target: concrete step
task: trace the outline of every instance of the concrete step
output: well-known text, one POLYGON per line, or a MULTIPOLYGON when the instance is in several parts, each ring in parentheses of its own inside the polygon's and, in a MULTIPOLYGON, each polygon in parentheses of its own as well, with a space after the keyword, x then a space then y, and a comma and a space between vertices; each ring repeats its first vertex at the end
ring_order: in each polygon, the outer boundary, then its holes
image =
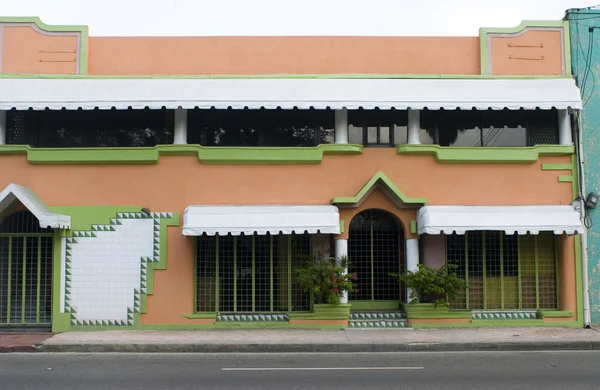
POLYGON ((348 329, 404 329, 408 328, 407 320, 403 319, 395 319, 391 320, 350 320, 348 325, 348 329))
POLYGON ((352 311, 350 314, 350 320, 360 320, 364 321, 375 320, 397 320, 406 319, 406 315, 404 311, 396 310, 394 311, 352 311))

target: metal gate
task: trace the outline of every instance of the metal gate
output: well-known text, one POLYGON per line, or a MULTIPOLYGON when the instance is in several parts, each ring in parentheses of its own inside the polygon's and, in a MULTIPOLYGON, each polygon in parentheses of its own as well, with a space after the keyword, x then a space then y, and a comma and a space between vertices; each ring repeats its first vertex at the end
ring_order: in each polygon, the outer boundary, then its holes
POLYGON ((51 229, 41 229, 37 218, 27 211, 18 211, 4 218, 0 223, 0 328, 17 328, 46 330, 51 327, 52 299, 52 289, 51 285, 52 275, 53 238, 51 229))

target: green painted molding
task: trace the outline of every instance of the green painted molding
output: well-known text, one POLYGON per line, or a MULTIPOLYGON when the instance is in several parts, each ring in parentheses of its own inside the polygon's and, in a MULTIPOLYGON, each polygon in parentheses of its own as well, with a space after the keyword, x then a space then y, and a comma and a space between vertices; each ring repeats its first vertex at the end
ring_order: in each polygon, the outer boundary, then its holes
POLYGON ((340 234, 345 232, 345 224, 344 220, 340 219, 340 234))
POLYGON ((542 163, 542 170, 565 170, 572 171, 572 167, 573 168, 571 163, 563 164, 544 163, 543 165, 542 163))
POLYGON ((423 204, 427 203, 427 198, 412 198, 405 196, 403 192, 399 189, 395 185, 382 171, 378 171, 361 189, 355 196, 347 197, 334 197, 331 202, 333 204, 339 204, 354 205, 360 203, 367 194, 379 183, 380 183, 399 201, 405 204, 423 204))
POLYGON ((569 175, 559 175, 558 178, 558 182, 573 182, 574 179, 573 176, 569 175))
POLYGON ((399 145, 395 148, 398 155, 431 155, 435 156, 437 162, 443 164, 476 164, 480 163, 493 164, 528 164, 537 162, 540 157, 573 155, 575 152, 575 147, 570 145, 539 145, 531 147, 445 147, 437 145, 399 145))
POLYGON ((566 318, 574 316, 572 311, 550 310, 538 310, 538 317, 543 319, 544 318, 566 318))
POLYGON ((353 310, 399 310, 400 302, 396 300, 390 301, 350 301, 353 310))
POLYGON ((138 164, 145 165, 158 163, 160 156, 196 156, 201 164, 212 165, 282 165, 305 164, 320 164, 324 155, 357 155, 362 154, 363 146, 350 144, 322 144, 315 147, 209 147, 197 145, 159 145, 154 147, 102 148, 35 148, 25 145, 0 145, 0 155, 26 155, 30 164, 66 165, 79 164, 100 164, 113 165, 138 164))
MULTIPOLYGON (((141 324, 134 329, 139 330, 202 330, 225 329, 304 329, 309 328, 313 329, 336 330, 346 329, 344 325, 330 324, 300 324, 278 323, 274 322, 270 323, 251 322, 245 323, 219 323, 212 324, 165 324, 155 325, 141 324)), ((73 326, 68 330, 73 331, 90 332, 108 330, 114 330, 117 328, 110 326, 73 326)))
MULTIPOLYGON (((46 24, 38 17, 6 17, 0 16, 0 23, 21 23, 34 24, 41 30, 48 32, 76 33, 80 33, 79 60, 79 76, 87 76, 88 60, 88 52, 89 30, 87 25, 50 25, 46 24)), ((54 76, 58 78, 71 77, 74 75, 37 75, 40 76, 54 76)), ((3 77, 9 76, 12 74, 1 74, 0 76, 3 77)))
POLYGON ((580 328, 581 326, 576 322, 546 322, 542 320, 509 320, 505 321, 493 320, 488 321, 484 320, 475 320, 468 323, 437 323, 412 324, 411 327, 415 329, 455 328, 467 328, 490 327, 557 327, 580 328))
POLYGON ((217 315, 217 313, 215 312, 211 313, 205 312, 207 313, 201 313, 185 314, 184 317, 188 319, 216 319, 217 315))
POLYGON ((489 66, 488 49, 488 36, 491 34, 516 34, 523 31, 528 28, 563 28, 563 54, 565 69, 565 74, 559 77, 566 78, 572 78, 571 61, 570 36, 569 21, 555 20, 542 21, 534 20, 524 20, 517 27, 503 28, 497 28, 491 27, 485 28, 480 28, 479 34, 480 44, 480 63, 482 76, 490 76, 488 70, 489 66))
POLYGON ((417 221, 413 220, 411 220, 410 223, 410 233, 413 234, 417 234, 418 232, 417 225, 417 221))

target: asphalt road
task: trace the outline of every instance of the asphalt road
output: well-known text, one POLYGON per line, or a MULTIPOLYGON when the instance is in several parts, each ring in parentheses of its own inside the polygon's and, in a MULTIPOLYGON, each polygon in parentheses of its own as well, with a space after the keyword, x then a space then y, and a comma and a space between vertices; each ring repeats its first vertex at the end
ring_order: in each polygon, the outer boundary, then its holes
POLYGON ((271 389, 284 390, 307 389, 412 389, 444 390, 497 389, 600 389, 600 351, 583 352, 467 352, 429 353, 277 354, 51 354, 38 353, 18 354, 0 354, 0 389, 58 389, 62 390, 81 389, 271 389))

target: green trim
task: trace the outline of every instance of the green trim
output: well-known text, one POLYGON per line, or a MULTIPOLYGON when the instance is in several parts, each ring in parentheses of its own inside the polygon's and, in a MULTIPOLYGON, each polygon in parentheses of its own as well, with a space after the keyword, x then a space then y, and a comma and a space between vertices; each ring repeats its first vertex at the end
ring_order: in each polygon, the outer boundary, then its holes
POLYGON ((252 294, 251 292, 252 306, 252 312, 254 313, 256 310, 255 304, 256 292, 256 286, 255 271, 256 273, 255 266, 255 262, 256 258, 255 253, 256 248, 255 245, 256 234, 253 234, 251 238, 251 248, 252 252, 251 257, 251 267, 252 273, 251 278, 252 294))
POLYGON ((572 171, 572 163, 561 164, 547 163, 543 163, 542 166, 542 170, 565 170, 572 171))
POLYGON ((563 54, 565 69, 565 74, 561 77, 571 77, 570 37, 569 22, 565 21, 550 20, 548 21, 524 20, 517 27, 503 28, 480 28, 479 41, 480 39, 480 57, 481 75, 484 77, 490 77, 488 69, 489 67, 488 48, 488 35, 493 34, 516 34, 528 28, 563 28, 563 54))
POLYGON ((26 303, 27 269, 27 239, 25 238, 23 239, 22 270, 22 289, 21 294, 22 292, 21 301, 21 323, 25 323, 26 303))
POLYGON ((273 298, 274 300, 273 291, 274 285, 273 281, 274 277, 273 266, 273 235, 269 234, 270 252, 269 254, 270 258, 270 266, 269 275, 270 285, 269 283, 270 289, 270 311, 273 312, 274 307, 274 303, 273 298))
POLYGON ((500 251, 500 275, 501 297, 501 309, 504 310, 505 308, 505 299, 504 264, 504 247, 505 233, 504 231, 500 231, 500 243, 499 247, 500 251))
POLYGON ((573 176, 569 175, 559 175, 558 178, 558 182, 573 182, 574 180, 573 176))
POLYGON ((536 308, 539 309, 540 300, 539 277, 539 254, 538 239, 538 235, 533 235, 534 241, 534 246, 535 268, 535 279, 536 301, 536 308))
MULTIPOLYGON (((339 330, 345 329, 345 325, 321 324, 291 324, 284 322, 244 322, 218 322, 214 324, 159 324, 155 325, 149 324, 142 324, 136 327, 136 329, 143 330, 202 330, 225 329, 300 329, 307 328, 316 329, 339 330)), ((72 326, 70 331, 78 331, 87 332, 109 330, 115 330, 115 327, 109 326, 72 326)))
POLYGON ((574 316, 572 311, 550 310, 538 310, 538 317, 543 319, 544 318, 566 318, 574 316))
MULTIPOLYGON (((87 77, 88 59, 88 47, 89 33, 88 26, 84 25, 50 25, 46 24, 38 17, 4 17, 0 16, 0 23, 33 23, 40 29, 47 32, 55 32, 80 34, 80 44, 78 48, 79 56, 79 75, 30 75, 34 78, 46 76, 55 76, 51 78, 87 77)), ((12 74, 13 78, 20 78, 20 76, 28 76, 19 74, 18 75, 12 74)), ((12 76, 10 74, 0 74, 0 77, 12 76)))
POLYGON ((576 288, 576 302, 577 318, 576 322, 579 328, 584 326, 583 299, 583 290, 582 272, 581 235, 574 235, 575 247, 575 266, 576 288))
MULTIPOLYGON (((60 313, 61 299, 61 293, 65 287, 62 283, 62 273, 66 271, 62 267, 62 240, 63 230, 55 230, 53 240, 52 279, 52 332, 57 333, 68 331, 70 327, 71 313, 60 313)), ((76 224, 78 219, 72 219, 72 224, 76 224)))
POLYGON ((343 204, 352 205, 360 203, 369 192, 379 183, 380 183, 399 201, 405 204, 423 204, 427 203, 427 198, 412 198, 405 196, 403 192, 399 189, 395 185, 382 171, 378 171, 359 191, 355 196, 347 197, 334 197, 331 202, 333 204, 343 204))
POLYGON ((469 281, 469 253, 468 236, 469 232, 465 232, 464 236, 465 254, 465 271, 466 293, 466 309, 469 310, 470 308, 470 302, 469 281))
POLYGON ((220 237, 218 233, 216 234, 215 235, 215 311, 219 312, 219 291, 220 287, 219 282, 220 278, 219 271, 219 242, 220 237))
POLYGON ((345 224, 344 220, 341 220, 340 218, 340 234, 343 233, 344 233, 345 229, 345 224))
POLYGON ((410 223, 410 233, 413 234, 417 234, 418 232, 417 225, 417 221, 413 220, 411 220, 410 223))
MULTIPOLYGON (((238 236, 233 236, 233 242, 234 240, 233 249, 233 313, 237 312, 237 240, 238 236)), ((216 310, 218 311, 219 309, 217 306, 216 310)), ((196 295, 198 294, 193 294, 196 295)))
POLYGON ((352 304, 339 304, 335 306, 330 304, 314 304, 313 307, 313 312, 309 313, 290 313, 289 316, 290 320, 296 319, 315 320, 348 320, 350 315, 352 304))
POLYGON ((387 301, 354 301, 350 300, 349 302, 352 306, 352 310, 398 310, 401 302, 395 300, 387 301))
POLYGON ((322 144, 315 147, 211 147, 196 145, 158 145, 154 147, 96 148, 33 148, 26 145, 0 145, 0 154, 13 155, 26 154, 29 164, 49 164, 53 165, 86 164, 106 164, 110 165, 133 164, 149 165, 158 163, 160 156, 196 156, 200 163, 208 165, 283 165, 306 164, 321 164, 324 155, 357 155, 362 154, 363 146, 350 144, 322 144))
POLYGON ((486 247, 487 235, 485 231, 482 232, 482 265, 483 287, 483 305, 484 309, 488 309, 487 304, 487 264, 486 247))
POLYGON ((363 73, 337 74, 252 74, 245 75, 241 74, 214 74, 202 75, 194 74, 170 75, 77 75, 2 73, 0 78, 23 79, 137 79, 249 79, 503 79, 508 80, 531 79, 569 79, 573 77, 569 75, 490 75, 468 74, 367 74, 363 73))
POLYGON ((419 303, 417 304, 410 303, 402 305, 408 319, 430 319, 434 318, 438 319, 453 318, 471 318, 472 314, 470 310, 449 310, 449 307, 440 305, 436 307, 433 303, 419 303))
POLYGON ((292 312, 292 236, 291 234, 287 236, 287 259, 288 267, 287 272, 288 270, 287 280, 288 284, 287 288, 288 300, 288 312, 292 312))
POLYGON ((452 323, 412 324, 411 327, 415 329, 438 328, 467 328, 490 327, 561 327, 580 328, 580 325, 576 322, 546 322, 542 320, 509 320, 505 321, 497 320, 473 320, 472 322, 466 323, 452 323))
POLYGON ((521 256, 521 242, 522 236, 518 234, 517 239, 517 258, 518 288, 518 309, 522 309, 523 305, 522 298, 522 269, 521 265, 522 261, 521 256))
POLYGON ((540 157, 573 155, 576 152, 574 146, 568 145, 538 145, 530 147, 445 147, 437 145, 397 145, 396 150, 397 154, 414 155, 431 155, 435 156, 437 162, 443 164, 463 164, 486 163, 494 164, 503 163, 525 164, 537 162, 540 157))
POLYGON ((185 314, 184 317, 188 319, 215 319, 216 321, 217 313, 215 312, 211 312, 213 313, 199 313, 185 314))
POLYGON ((8 277, 7 286, 7 323, 10 324, 11 320, 11 302, 12 300, 11 295, 12 287, 11 289, 12 279, 12 237, 9 237, 8 252, 8 264, 7 273, 8 277))
POLYGON ((36 301, 36 324, 40 324, 40 304, 41 298, 40 300, 41 294, 41 252, 42 240, 42 236, 39 236, 37 246, 38 246, 37 261, 37 278, 36 301))

